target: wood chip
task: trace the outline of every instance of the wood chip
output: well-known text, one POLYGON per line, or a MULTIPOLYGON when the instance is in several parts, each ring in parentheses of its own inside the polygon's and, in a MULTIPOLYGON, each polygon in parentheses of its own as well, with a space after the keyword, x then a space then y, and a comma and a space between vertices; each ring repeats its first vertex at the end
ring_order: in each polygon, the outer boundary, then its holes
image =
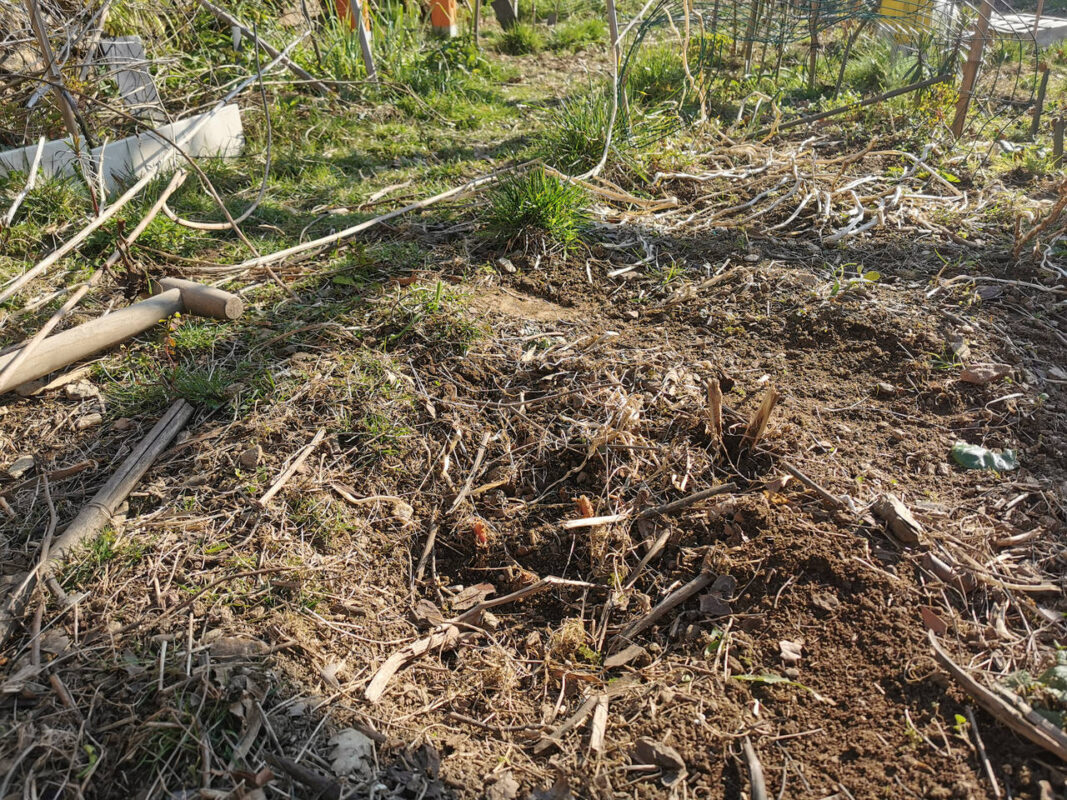
POLYGON ((871 510, 874 515, 886 522, 890 530, 897 539, 906 545, 915 545, 920 544, 923 533, 922 527, 916 520, 906 505, 893 495, 888 493, 880 496, 872 505, 871 510))

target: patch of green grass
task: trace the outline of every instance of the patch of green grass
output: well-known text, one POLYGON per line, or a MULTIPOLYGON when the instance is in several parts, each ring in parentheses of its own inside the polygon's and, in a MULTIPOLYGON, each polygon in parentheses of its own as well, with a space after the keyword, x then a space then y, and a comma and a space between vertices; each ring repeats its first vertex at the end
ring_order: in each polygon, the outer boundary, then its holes
POLYGON ((530 23, 522 22, 517 22, 509 29, 503 32, 497 43, 497 49, 503 53, 513 55, 522 55, 540 52, 545 46, 545 38, 539 29, 530 23))
POLYGON ((118 534, 109 525, 99 536, 87 543, 81 551, 70 558, 59 576, 59 583, 66 588, 71 589, 95 580, 102 569, 109 565, 120 566, 127 566, 137 563, 145 553, 146 545, 134 540, 119 540, 118 534))
POLYGON ((588 220, 586 193, 579 187, 547 174, 543 168, 537 168, 503 182, 492 192, 489 209, 485 215, 486 231, 495 241, 513 243, 521 238, 536 236, 547 237, 567 249, 577 241, 588 220))
MULTIPOLYGON (((581 173, 599 163, 603 153, 606 133, 611 120, 611 96, 601 92, 591 91, 562 101, 556 108, 550 109, 545 127, 538 138, 536 148, 539 155, 548 163, 567 173, 581 173)), ((616 151, 625 142, 620 136, 622 123, 617 119, 613 147, 616 151)))
POLYGON ((653 105, 677 99, 685 89, 687 77, 677 47, 667 43, 651 45, 642 49, 630 63, 627 72, 627 81, 632 97, 646 105, 653 105))
POLYGON ((607 43, 607 25, 601 18, 585 18, 571 20, 557 24, 554 28, 548 43, 549 48, 558 52, 578 52, 590 47, 607 43))
POLYGON ((386 347, 418 341, 436 350, 465 353, 487 333, 481 326, 463 313, 464 296, 439 280, 432 285, 414 286, 402 293, 388 314, 388 322, 393 331, 386 337, 386 347))

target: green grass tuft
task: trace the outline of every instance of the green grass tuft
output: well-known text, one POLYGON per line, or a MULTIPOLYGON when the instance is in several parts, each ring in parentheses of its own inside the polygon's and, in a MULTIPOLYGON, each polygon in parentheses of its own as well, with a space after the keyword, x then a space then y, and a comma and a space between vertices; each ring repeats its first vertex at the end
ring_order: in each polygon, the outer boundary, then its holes
POLYGON ((523 22, 518 22, 502 34, 496 46, 500 52, 512 55, 520 55, 540 52, 545 47, 545 39, 541 32, 534 25, 523 22))
POLYGON ((677 47, 666 44, 657 44, 642 49, 633 60, 627 71, 627 81, 632 97, 649 106, 673 100, 680 96, 686 85, 686 77, 683 64, 677 47))
POLYGON ((486 217, 486 231, 493 239, 510 243, 524 237, 545 236, 559 243, 566 249, 577 241, 587 221, 587 196, 579 186, 562 182, 539 168, 501 183, 492 194, 490 208, 486 217))
POLYGON ((555 25, 549 44, 550 49, 559 52, 578 52, 592 46, 605 43, 607 39, 607 24, 599 18, 584 18, 565 22, 555 25))
MULTIPOLYGON (((609 95, 599 92, 591 92, 569 99, 563 100, 556 108, 550 109, 546 125, 539 138, 537 148, 539 155, 549 164, 569 173, 583 172, 600 162, 604 148, 605 136, 611 117, 611 104, 609 95)), ((616 118, 616 136, 613 136, 612 149, 617 151, 624 143, 621 120, 616 118)))

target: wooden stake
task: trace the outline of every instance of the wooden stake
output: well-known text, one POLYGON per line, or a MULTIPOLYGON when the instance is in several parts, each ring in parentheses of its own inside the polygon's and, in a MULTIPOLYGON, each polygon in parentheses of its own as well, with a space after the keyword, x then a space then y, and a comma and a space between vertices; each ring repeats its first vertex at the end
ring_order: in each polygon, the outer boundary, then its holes
POLYGON ((352 0, 355 4, 360 22, 357 26, 357 31, 363 60, 368 79, 377 83, 378 78, 372 55, 370 31, 368 27, 366 8, 361 0, 352 0))
POLYGON ((1065 118, 1061 116, 1054 120, 1053 125, 1053 168, 1058 169, 1063 163, 1065 118))
POLYGON ((1043 108, 1050 74, 1050 70, 1047 64, 1041 63, 1038 68, 1042 73, 1036 98, 1035 107, 1030 129, 1030 135, 1032 139, 1038 135, 1043 108))
POLYGON ((982 0, 977 21, 975 32, 972 38, 967 60, 964 66, 955 116, 951 129, 952 133, 957 139, 962 136, 971 97, 976 80, 988 31, 992 11, 991 0, 982 0))
POLYGON ((473 36, 476 47, 480 49, 480 23, 481 7, 482 3, 481 0, 474 0, 473 17, 473 36))
POLYGON ((1045 0, 1038 0, 1035 15, 1035 20, 1032 32, 1033 37, 1036 39, 1039 29, 1039 25, 1043 12, 1045 0))

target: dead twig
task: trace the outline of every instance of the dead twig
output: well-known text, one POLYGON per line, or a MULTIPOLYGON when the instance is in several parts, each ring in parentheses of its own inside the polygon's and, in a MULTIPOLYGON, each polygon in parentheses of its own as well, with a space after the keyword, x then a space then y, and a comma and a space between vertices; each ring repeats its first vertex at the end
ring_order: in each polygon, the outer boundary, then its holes
POLYGON ((832 494, 785 459, 779 461, 780 466, 792 475, 803 484, 814 491, 825 501, 834 508, 846 508, 845 502, 832 494))
POLYGON ((764 773, 756 752, 748 736, 742 738, 742 749, 749 775, 750 785, 750 800, 764 800, 768 798, 764 773))
MULTIPOLYGON (((936 636, 932 631, 928 631, 928 641, 939 664, 946 669, 956 682, 989 714, 1024 738, 1062 759, 1067 761, 1067 735, 1056 729, 1046 720, 1044 725, 1035 722, 1033 718, 1040 719, 1028 706, 1025 711, 1019 710, 980 684, 955 663, 939 644, 936 636)), ((1016 705, 1022 702, 1017 700, 1016 705)))
POLYGON ((710 570, 705 568, 694 579, 666 597, 645 615, 631 623, 627 628, 616 636, 613 641, 615 649, 621 644, 628 642, 637 634, 651 626, 673 609, 691 598, 708 586, 714 581, 715 576, 710 570))
POLYGON ((966 705, 964 710, 972 732, 978 756, 983 765, 986 774, 990 782, 993 792, 995 798, 1000 798, 1002 794, 990 761, 988 757, 974 716, 973 709, 970 705, 966 705))
POLYGON ((287 483, 325 436, 326 430, 323 428, 318 430, 310 443, 302 448, 287 467, 277 476, 272 484, 257 502, 260 507, 265 508, 270 501, 287 483))

